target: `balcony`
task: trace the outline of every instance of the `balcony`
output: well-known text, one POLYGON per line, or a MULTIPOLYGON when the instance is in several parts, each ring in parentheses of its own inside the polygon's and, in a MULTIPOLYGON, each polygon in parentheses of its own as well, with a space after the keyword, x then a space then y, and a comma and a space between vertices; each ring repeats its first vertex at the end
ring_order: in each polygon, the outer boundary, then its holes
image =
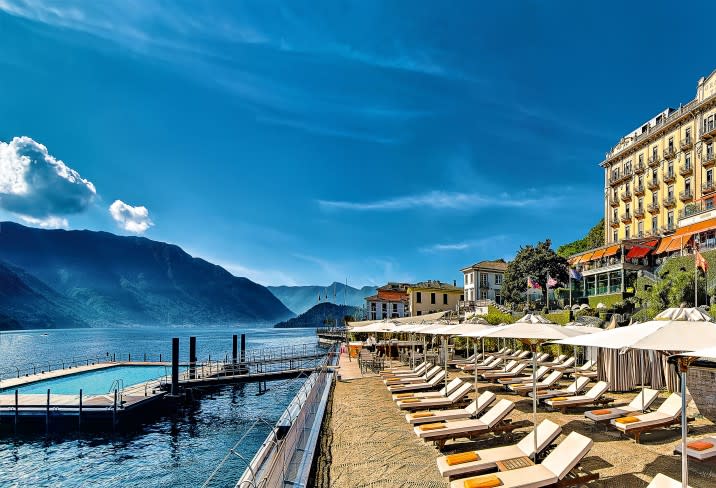
POLYGON ((687 202, 692 201, 694 197, 693 192, 689 189, 682 191, 679 195, 679 199, 683 202, 687 202))
POLYGON ((642 162, 640 162, 635 165, 634 173, 637 174, 642 174, 644 173, 646 169, 646 165, 642 162))
POLYGON ((631 223, 632 219, 631 213, 627 212, 627 213, 622 214, 620 218, 623 223, 631 223))
POLYGON ((702 163, 704 168, 708 168, 714 166, 716 163, 716 152, 707 153, 709 152, 707 152, 702 163))
POLYGON ((671 208, 675 207, 676 203, 676 199, 672 196, 668 196, 664 198, 663 205, 666 208, 671 208))
POLYGON ((713 193, 716 189, 716 184, 712 181, 707 181, 702 184, 702 192, 705 196, 705 194, 713 193))
POLYGON ((690 165, 681 165, 679 169, 679 174, 682 176, 688 176, 693 174, 693 165, 689 164, 690 165))
POLYGON ((659 164, 660 160, 658 156, 658 154, 653 154, 649 157, 648 162, 648 166, 651 167, 657 167, 659 164))
POLYGON ((682 151, 686 151, 692 148, 693 146, 693 140, 690 138, 692 137, 688 137, 681 141, 680 146, 682 151))
POLYGON ((610 176, 609 180, 609 184, 611 185, 615 185, 620 183, 632 177, 634 172, 630 169, 626 171, 625 172, 615 176, 610 176))
POLYGON ((613 228, 619 228, 620 224, 618 220, 617 221, 616 219, 611 221, 610 226, 613 228))
POLYGON ((645 193, 645 188, 643 184, 640 184, 635 186, 633 191, 635 196, 643 196, 645 193))
POLYGON ((619 207, 620 203, 618 196, 619 195, 610 195, 609 199, 609 203, 611 207, 619 207))
POLYGON ((663 178, 664 183, 670 184, 671 183, 675 182, 676 178, 676 173, 673 171, 668 171, 664 173, 663 178))
MULTIPOLYGON (((703 213, 711 211, 715 209, 713 198, 708 198, 710 199, 706 199, 686 205, 684 209, 678 212, 678 218, 679 220, 694 216, 703 213)), ((713 183, 709 183, 710 187, 714 187, 713 183)))
POLYGON ((638 208, 634 210, 634 217, 638 219, 643 219, 645 215, 643 208, 638 208))
POLYGON ((660 206, 658 202, 653 202, 647 205, 647 211, 652 214, 658 214, 660 211, 660 206))
POLYGON ((702 139, 713 139, 716 135, 716 125, 708 127, 703 127, 700 134, 702 139))
POLYGON ((628 202, 632 200, 632 195, 631 191, 625 191, 621 193, 621 200, 625 202, 628 202))
POLYGON ((648 181, 647 186, 650 190, 654 191, 659 189, 660 187, 660 183, 658 177, 656 178, 650 178, 648 181))
POLYGON ((669 160, 676 156, 676 150, 673 146, 669 146, 671 147, 668 147, 664 150, 663 155, 665 159, 669 160))
POLYGON ((660 228, 660 232, 663 234, 668 233, 673 233, 675 230, 675 226, 672 222, 672 224, 668 224, 660 228))

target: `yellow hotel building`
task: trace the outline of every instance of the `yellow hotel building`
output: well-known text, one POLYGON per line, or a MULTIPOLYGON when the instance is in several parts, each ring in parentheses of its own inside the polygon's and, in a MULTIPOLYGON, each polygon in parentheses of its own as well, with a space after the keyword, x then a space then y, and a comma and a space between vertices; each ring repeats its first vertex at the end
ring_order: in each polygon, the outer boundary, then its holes
POLYGON ((600 164, 604 169, 605 244, 612 244, 631 239, 666 235, 683 226, 716 217, 716 154, 715 150, 716 126, 716 70, 698 81, 695 98, 677 109, 668 108, 621 139, 600 164))

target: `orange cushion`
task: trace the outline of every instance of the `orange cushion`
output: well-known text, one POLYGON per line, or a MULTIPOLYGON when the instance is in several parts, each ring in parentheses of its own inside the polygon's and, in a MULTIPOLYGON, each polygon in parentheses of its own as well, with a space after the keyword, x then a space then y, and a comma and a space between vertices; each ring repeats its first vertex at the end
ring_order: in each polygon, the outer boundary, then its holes
POLYGON ((597 415, 606 415, 611 413, 611 410, 609 409, 602 409, 600 410, 596 410, 592 411, 592 414, 597 415))
POLYGON ((430 417, 435 416, 435 414, 431 412, 417 412, 413 414, 412 415, 411 417, 415 419, 422 418, 426 418, 430 417))
POLYGON ((402 400, 402 403, 418 403, 422 400, 414 398, 413 398, 410 398, 402 400))
POLYGON ((558 401, 556 402, 568 400, 568 397, 555 397, 551 399, 553 402, 558 401))
POLYGON ((624 417, 616 419, 615 422, 623 424, 627 424, 632 423, 639 422, 640 419, 636 417, 630 416, 626 416, 628 417, 624 417))
POLYGON ((496 475, 492 474, 493 475, 485 475, 474 478, 466 479, 464 482, 464 488, 490 488, 497 487, 502 485, 501 481, 496 475))
POLYGON ((446 460, 447 464, 451 466, 471 462, 477 461, 481 458, 473 451, 468 452, 460 453, 446 456, 446 460))
POLYGON ((688 444, 687 443, 687 448, 698 451, 703 451, 711 448, 714 447, 714 444, 710 442, 704 441, 695 441, 688 444))
POLYGON ((411 398, 415 395, 412 393, 402 393, 396 395, 396 398, 411 398))
POLYGON ((419 427, 421 431, 428 431, 446 428, 446 424, 442 423, 429 423, 431 424, 426 424, 419 427))

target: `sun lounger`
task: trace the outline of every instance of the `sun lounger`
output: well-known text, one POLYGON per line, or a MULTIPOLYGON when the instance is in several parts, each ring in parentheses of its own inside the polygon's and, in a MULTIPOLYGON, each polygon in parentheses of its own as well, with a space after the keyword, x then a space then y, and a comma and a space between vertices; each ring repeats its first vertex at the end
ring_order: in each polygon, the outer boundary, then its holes
POLYGON ((512 432, 519 424, 504 421, 506 417, 516 405, 509 400, 501 399, 493 406, 479 419, 469 419, 425 424, 413 427, 415 434, 422 440, 435 442, 439 448, 442 448, 447 440, 461 438, 474 438, 491 433, 512 432))
MULTIPOLYGON (((562 376, 564 374, 559 371, 553 371, 545 378, 536 384, 538 390, 545 390, 550 388, 556 384, 562 376)), ((533 390, 533 381, 528 381, 528 382, 510 385, 507 385, 510 390, 521 395, 525 396, 533 390)))
POLYGON ((484 379, 488 381, 495 381, 501 378, 508 378, 521 375, 527 365, 523 363, 515 363, 515 366, 508 371, 504 371, 500 370, 484 372, 480 376, 484 379))
POLYGON ((424 375, 415 375, 395 377, 387 377, 383 380, 385 384, 389 386, 392 385, 412 383, 428 381, 443 369, 439 366, 434 366, 424 375))
POLYGON ((642 403, 642 392, 639 392, 628 405, 617 407, 613 407, 585 412, 585 417, 597 423, 602 422, 606 422, 610 420, 631 415, 635 413, 640 413, 644 410, 648 409, 658 397, 659 393, 657 390, 649 389, 644 389, 643 394, 643 406, 642 403))
MULTIPOLYGON (((633 436, 636 442, 639 442, 641 434, 645 432, 667 427, 680 423, 681 407, 681 399, 679 393, 672 393, 656 411, 648 413, 618 418, 610 421, 611 425, 624 434, 633 436)), ((687 394, 687 403, 691 397, 687 394)))
MULTIPOLYGON (((609 388, 609 383, 602 381, 598 382, 583 395, 577 395, 563 399, 556 397, 546 400, 545 403, 554 409, 558 409, 564 414, 569 407, 581 407, 591 405, 596 405, 600 404, 602 398, 609 388)), ((611 401, 611 399, 607 399, 607 401, 611 401)))
POLYGON ((392 393, 409 392, 417 391, 434 389, 438 387, 440 383, 444 381, 446 375, 445 371, 441 371, 427 382, 392 385, 388 387, 388 391, 392 393))
MULTIPOLYGON (((556 397, 567 397, 577 395, 583 390, 590 381, 590 378, 576 378, 567 388, 559 389, 547 389, 549 390, 538 389, 537 394, 538 401, 556 397)), ((533 397, 533 393, 531 390, 528 394, 529 397, 533 397)))
POLYGON ((429 363, 424 361, 418 365, 414 368, 404 367, 391 368, 382 370, 379 374, 382 376, 389 376, 399 374, 419 374, 424 373, 425 369, 429 366, 429 363))
POLYGON ((428 398, 445 397, 447 396, 461 386, 464 382, 461 378, 456 378, 452 380, 445 386, 438 391, 419 392, 407 393, 397 393, 392 396, 393 401, 409 398, 428 398))
POLYGON ((567 357, 567 356, 563 354, 564 355, 560 355, 556 358, 555 358, 551 361, 548 360, 549 356, 541 361, 538 361, 538 364, 541 365, 551 366, 557 364, 561 364, 567 357))
MULTIPOLYGON (((438 457, 437 466, 440 473, 444 477, 453 478, 459 476, 476 474, 481 472, 495 469, 497 462, 523 457, 534 457, 534 439, 535 431, 533 430, 517 444, 497 447, 438 457)), ((558 437, 562 430, 560 426, 549 420, 544 420, 537 426, 537 453, 541 452, 549 446, 558 437)))
POLYGON ((485 371, 494 369, 498 368, 503 359, 497 357, 493 358, 493 359, 481 364, 476 365, 472 364, 467 364, 460 368, 464 371, 475 371, 476 368, 479 371, 485 371))
POLYGON ((569 357, 563 362, 559 364, 555 365, 552 366, 552 369, 559 370, 565 372, 571 369, 575 369, 575 365, 576 359, 573 357, 569 357))
MULTIPOLYGON (((530 374, 524 374, 520 376, 501 378, 500 377, 497 381, 500 385, 518 384, 520 383, 531 382, 534 376, 530 374)), ((539 382, 550 370, 551 368, 544 366, 538 368, 536 374, 536 378, 539 382)))
POLYGON ((452 481, 449 488, 460 488, 469 487, 468 480, 475 486, 489 486, 504 488, 537 488, 549 486, 577 486, 598 479, 598 474, 586 472, 578 468, 579 463, 589 451, 593 445, 593 441, 587 437, 576 432, 572 432, 539 464, 534 464, 529 466, 471 478, 452 481))
POLYGON ((419 412, 415 412, 406 414, 406 421, 412 425, 417 425, 425 423, 438 422, 450 420, 473 418, 477 418, 489 405, 495 401, 496 395, 489 391, 485 391, 466 407, 461 409, 454 409, 442 410, 419 412))
POLYGON ((396 402, 397 406, 403 410, 409 410, 452 407, 461 402, 473 388, 473 385, 464 382, 459 388, 446 397, 427 398, 419 399, 421 398, 400 400, 396 402))
POLYGON ((513 350, 508 348, 509 349, 505 349, 501 352, 497 353, 494 354, 494 356, 503 358, 506 357, 510 356, 513 354, 513 350))
MULTIPOLYGON (((682 482, 673 479, 665 475, 658 473, 649 484, 646 488, 682 488, 682 482)), ((688 488, 691 488, 690 484, 688 488)))
MULTIPOLYGON (((693 440, 687 444, 687 455, 688 457, 698 461, 707 461, 716 460, 716 437, 712 436, 713 437, 705 437, 697 440, 693 440)), ((674 452, 680 454, 681 454, 682 450, 681 442, 675 448, 674 452)))
POLYGON ((473 363, 476 361, 480 361, 482 358, 482 353, 476 353, 478 354, 473 354, 470 356, 464 359, 454 359, 449 361, 448 364, 451 366, 456 366, 466 364, 473 363))

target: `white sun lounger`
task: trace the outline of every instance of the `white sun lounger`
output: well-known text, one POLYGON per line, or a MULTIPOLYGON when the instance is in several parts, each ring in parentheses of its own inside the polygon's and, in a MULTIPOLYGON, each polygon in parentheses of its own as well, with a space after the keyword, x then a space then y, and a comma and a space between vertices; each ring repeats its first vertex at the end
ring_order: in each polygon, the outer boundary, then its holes
POLYGON ((407 422, 412 425, 417 425, 425 423, 472 418, 477 418, 489 405, 495 401, 496 396, 493 392, 485 391, 465 408, 461 409, 455 409, 419 412, 408 413, 405 417, 407 422))
POLYGON ((430 366, 428 362, 424 361, 418 365, 414 368, 404 367, 400 367, 381 370, 379 374, 382 376, 387 376, 403 374, 420 374, 424 372, 428 366, 430 366))
POLYGON ((595 405, 607 391, 609 387, 609 382, 601 381, 593 385, 584 395, 575 395, 563 400, 557 400, 554 397, 545 401, 546 404, 555 409, 559 409, 563 413, 570 407, 577 407, 589 405, 595 405))
MULTIPOLYGON (((585 389, 587 385, 591 380, 588 378, 577 378, 565 388, 561 389, 550 389, 546 390, 538 389, 537 394, 538 400, 542 400, 562 396, 573 396, 578 394, 585 389)), ((533 397, 533 393, 531 390, 528 394, 529 397, 533 397)))
POLYGON ((452 366, 456 366, 470 363, 474 363, 476 361, 480 361, 482 358, 482 353, 476 353, 478 354, 473 354, 468 357, 464 359, 454 359, 449 361, 448 364, 452 366))
POLYGON ((399 408, 405 410, 410 410, 422 408, 426 409, 435 408, 448 407, 453 406, 457 403, 462 401, 469 392, 473 389, 473 385, 468 383, 463 383, 459 388, 446 397, 425 398, 421 399, 420 398, 399 400, 396 403, 399 408))
POLYGON ((539 361, 538 362, 539 365, 552 366, 557 364, 561 364, 567 357, 567 356, 563 354, 558 356, 558 357, 551 361, 549 361, 546 359, 539 361))
MULTIPOLYGON (((534 454, 534 429, 517 444, 473 451, 478 456, 479 460, 449 465, 450 456, 441 456, 437 458, 437 466, 440 473, 443 477, 452 478, 458 476, 478 473, 496 468, 496 462, 527 456, 532 458, 534 454)), ((560 434, 562 429, 558 424, 546 419, 537 426, 537 451, 541 452, 550 445, 560 434)))
POLYGON ((475 371, 476 367, 478 370, 488 370, 498 365, 502 360, 502 359, 498 357, 490 356, 484 361, 476 366, 474 363, 466 364, 457 366, 464 371, 475 371))
POLYGON ((414 431, 417 436, 426 441, 444 442, 446 439, 467 438, 489 432, 502 422, 509 413, 515 408, 515 403, 505 399, 501 399, 493 406, 479 419, 470 419, 450 421, 444 422, 444 427, 433 430, 422 430, 424 426, 415 426, 414 431))
POLYGON ((441 371, 427 382, 407 384, 403 384, 393 385, 388 387, 388 392, 393 393, 408 392, 424 390, 428 390, 436 388, 440 383, 444 381, 446 375, 445 371, 441 371))
MULTIPOLYGON (((559 379, 563 376, 563 373, 559 371, 552 371, 544 380, 540 381, 536 384, 537 390, 544 389, 548 389, 556 384, 559 379)), ((510 390, 521 395, 525 396, 534 389, 532 380, 524 383, 509 385, 507 385, 510 390)))
MULTIPOLYGON (((572 432, 539 464, 507 471, 500 472, 475 478, 480 479, 497 477, 501 483, 498 488, 537 488, 549 486, 556 484, 570 476, 576 479, 574 485, 583 484, 598 478, 598 475, 589 473, 582 476, 573 471, 592 447, 593 441, 587 437, 576 432, 572 432)), ((465 479, 451 481, 450 488, 464 488, 465 479)))
MULTIPOLYGON (((673 479, 665 475, 658 473, 649 484, 646 488, 682 488, 682 482, 673 479)), ((688 486, 691 488, 691 485, 688 486)))
POLYGON ((456 378, 452 380, 445 386, 438 391, 419 392, 409 393, 399 393, 392 395, 393 401, 396 401, 408 398, 426 398, 445 397, 457 389, 464 383, 462 379, 456 378))
MULTIPOLYGON (((702 441, 710 443, 714 445, 714 447, 709 448, 702 450, 697 450, 689 448, 689 444, 687 444, 687 456, 696 460, 701 461, 707 461, 716 459, 716 437, 712 436, 699 439, 697 441, 702 441)), ((679 442, 675 448, 675 453, 682 453, 682 447, 679 442)), ((690 441, 694 443, 694 440, 690 441)))
MULTIPOLYGON (((497 380, 499 384, 503 385, 516 384, 528 382, 532 382, 533 376, 530 374, 522 374, 524 375, 514 377, 500 378, 497 380)), ((542 366, 537 369, 536 377, 537 381, 541 380, 550 370, 550 368, 546 366, 542 366)))
POLYGON ((424 375, 415 375, 395 377, 387 377, 383 380, 385 384, 389 386, 391 385, 411 383, 417 383, 421 382, 428 381, 443 369, 439 366, 434 366, 424 375))
POLYGON ((658 397, 659 391, 651 389, 645 388, 643 392, 643 407, 642 404, 642 392, 639 392, 629 404, 624 406, 601 409, 605 411, 608 410, 608 413, 596 414, 599 410, 588 411, 584 413, 586 418, 595 422, 605 422, 616 418, 628 416, 637 413, 642 413, 642 410, 647 410, 658 397))
MULTIPOLYGON (((682 404, 680 394, 676 393, 672 393, 656 411, 643 414, 633 415, 640 420, 630 423, 621 423, 614 419, 610 421, 611 425, 624 434, 633 436, 638 444, 640 439, 640 435, 644 432, 666 427, 680 423, 681 409, 682 404)), ((691 399, 690 395, 687 395, 687 403, 691 399)))
POLYGON ((488 381, 495 381, 500 378, 519 376, 523 372, 527 365, 523 363, 515 363, 515 366, 508 371, 503 371, 499 370, 486 372, 481 374, 482 378, 488 381))
POLYGON ((576 360, 573 356, 566 359, 561 363, 551 365, 552 369, 559 370, 565 372, 569 369, 575 369, 574 365, 576 361, 576 360))

